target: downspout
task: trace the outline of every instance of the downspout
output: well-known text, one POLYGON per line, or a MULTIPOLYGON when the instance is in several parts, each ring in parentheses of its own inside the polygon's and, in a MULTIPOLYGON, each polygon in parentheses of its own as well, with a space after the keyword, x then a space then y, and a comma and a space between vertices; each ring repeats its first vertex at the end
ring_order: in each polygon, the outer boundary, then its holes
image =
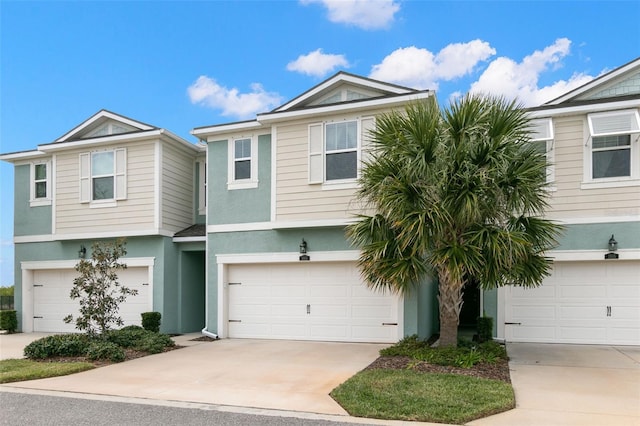
MULTIPOLYGON (((205 195, 205 267, 205 322, 201 333, 206 336, 215 339, 219 339, 218 335, 209 331, 208 330, 209 300, 209 294, 208 275, 209 277, 208 259, 209 249, 208 232, 206 227, 208 223, 208 213, 209 207, 208 202, 208 186, 205 186, 204 197, 205 195)), ((208 182, 208 145, 205 140, 200 139, 200 142, 205 144, 206 150, 205 163, 205 182, 208 182)))

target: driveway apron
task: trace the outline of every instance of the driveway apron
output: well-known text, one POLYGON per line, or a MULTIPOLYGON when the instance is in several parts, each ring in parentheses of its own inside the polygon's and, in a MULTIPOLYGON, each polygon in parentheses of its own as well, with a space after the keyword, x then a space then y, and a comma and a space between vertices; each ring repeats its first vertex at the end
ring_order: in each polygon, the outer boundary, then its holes
POLYGON ((343 415, 347 414, 328 394, 335 387, 368 365, 378 357, 378 351, 386 345, 373 344, 230 339, 225 339, 213 342, 183 342, 191 346, 161 354, 153 355, 68 376, 15 383, 6 386, 35 389, 178 401, 343 415))
POLYGON ((511 343, 507 345, 510 360, 511 376, 517 403, 516 409, 469 423, 473 425, 510 426, 514 425, 523 426, 535 425, 546 426, 564 425, 599 426, 636 426, 640 425, 640 347, 632 346, 566 345, 560 344, 511 343))

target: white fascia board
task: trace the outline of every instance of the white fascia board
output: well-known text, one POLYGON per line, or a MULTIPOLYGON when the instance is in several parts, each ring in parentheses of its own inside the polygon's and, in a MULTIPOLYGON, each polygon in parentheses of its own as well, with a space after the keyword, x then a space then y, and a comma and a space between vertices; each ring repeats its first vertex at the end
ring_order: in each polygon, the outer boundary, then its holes
POLYGON ((400 96, 394 96, 389 98, 375 99, 358 102, 333 105, 324 106, 292 111, 266 113, 258 115, 258 120, 263 123, 268 123, 293 119, 303 118, 309 116, 317 115, 321 114, 354 111, 372 107, 378 107, 400 105, 410 102, 428 98, 434 94, 430 91, 423 91, 400 96))
POLYGON ((44 152, 55 152, 70 149, 95 146, 124 142, 143 140, 161 136, 163 132, 162 128, 154 130, 139 133, 129 133, 113 135, 108 137, 102 137, 78 140, 67 142, 56 143, 43 145, 39 145, 38 149, 44 152))
MULTIPOLYGON (((34 261, 26 261, 20 262, 21 266, 21 270, 35 270, 58 269, 73 269, 79 261, 79 259, 73 259, 71 260, 34 261)), ((118 261, 127 265, 127 267, 150 267, 155 265, 155 257, 140 257, 130 258, 122 257, 118 261)))
POLYGON ((217 264, 245 264, 268 263, 282 263, 321 262, 357 261, 361 253, 357 250, 343 250, 339 251, 321 251, 315 252, 311 251, 307 254, 311 257, 309 261, 299 261, 300 252, 284 252, 274 253, 272 252, 262 253, 221 254, 216 256, 216 260, 217 264))
POLYGON ((611 259, 605 260, 604 255, 610 251, 602 249, 604 250, 553 250, 546 253, 546 256, 550 257, 553 261, 559 262, 566 261, 597 261, 616 262, 633 260, 634 261, 640 260, 640 249, 620 249, 615 252, 619 255, 619 259, 611 259))
POLYGON ((285 229, 325 228, 328 227, 343 227, 356 222, 357 219, 328 219, 324 220, 292 221, 261 222, 241 223, 214 225, 207 225, 207 233, 243 232, 285 229))
POLYGON ((161 134, 168 140, 172 142, 177 142, 178 146, 186 148, 193 152, 205 152, 206 147, 200 144, 195 144, 188 141, 184 139, 165 129, 161 129, 161 134))
POLYGON ((178 243, 199 242, 205 242, 206 240, 206 236, 194 236, 192 237, 175 237, 173 238, 173 242, 178 243))
POLYGON ((634 99, 623 101, 592 104, 568 107, 560 105, 554 108, 543 109, 541 110, 528 111, 529 117, 533 119, 538 118, 544 118, 575 114, 582 114, 598 112, 606 112, 621 109, 632 108, 636 108, 640 107, 640 99, 634 99))
POLYGON ((411 91, 409 89, 387 84, 383 82, 361 78, 353 75, 345 74, 339 74, 334 77, 322 83, 303 94, 282 105, 274 110, 274 112, 282 112, 294 106, 298 105, 324 91, 338 84, 345 83, 349 83, 365 87, 376 90, 380 90, 397 94, 405 94, 411 91))
POLYGON ((48 155, 47 153, 37 150, 33 150, 31 151, 26 151, 13 153, 9 153, 0 155, 0 160, 14 163, 22 161, 26 161, 43 157, 48 155))
POLYGON ((211 136, 217 135, 225 133, 234 132, 240 130, 257 129, 262 127, 261 123, 257 121, 251 121, 249 122, 243 122, 233 123, 222 125, 216 125, 208 127, 204 127, 193 129, 190 133, 195 136, 201 139, 205 139, 211 136))
POLYGON ((126 117, 115 114, 105 110, 101 110, 93 116, 71 130, 56 140, 55 142, 64 142, 68 138, 75 134, 80 132, 98 120, 104 118, 108 118, 137 128, 141 130, 150 130, 154 128, 143 123, 130 119, 126 117))
MULTIPOLYGON (((134 237, 151 236, 158 236, 173 237, 174 232, 162 229, 144 229, 142 230, 113 231, 99 232, 92 232, 68 234, 56 234, 49 240, 39 240, 42 241, 56 241, 79 240, 89 240, 107 238, 134 237)), ((22 241, 22 237, 15 237, 13 241, 17 243, 24 242, 37 242, 35 241, 22 241)))
POLYGON ((627 216, 587 217, 566 218, 560 219, 551 219, 557 222, 563 224, 569 225, 578 224, 588 224, 611 223, 617 223, 640 222, 640 216, 636 215, 627 215, 627 216))

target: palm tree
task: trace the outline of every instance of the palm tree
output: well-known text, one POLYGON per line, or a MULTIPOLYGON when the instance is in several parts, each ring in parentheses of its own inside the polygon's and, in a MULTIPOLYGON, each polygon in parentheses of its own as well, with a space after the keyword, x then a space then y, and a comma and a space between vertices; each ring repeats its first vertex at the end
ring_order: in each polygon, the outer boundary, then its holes
POLYGON ((430 276, 437 277, 439 292, 440 346, 455 346, 464 284, 470 279, 476 279, 484 290, 510 284, 528 287, 538 286, 549 271, 551 261, 544 254, 554 246, 562 227, 540 217, 547 206, 546 159, 529 141, 530 122, 525 111, 514 101, 483 95, 468 95, 442 111, 433 99, 409 105, 404 111, 388 113, 378 117, 376 129, 371 132, 372 146, 362 171, 358 196, 374 214, 359 216, 358 221, 347 228, 347 236, 361 251, 359 266, 363 276, 371 288, 406 294, 430 276))

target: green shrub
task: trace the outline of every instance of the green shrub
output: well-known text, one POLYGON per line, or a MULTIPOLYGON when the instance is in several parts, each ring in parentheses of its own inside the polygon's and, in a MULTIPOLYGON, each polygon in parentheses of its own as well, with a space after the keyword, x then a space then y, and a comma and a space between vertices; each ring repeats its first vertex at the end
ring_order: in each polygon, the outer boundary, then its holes
POLYGON ((123 328, 119 330, 110 330, 106 336, 106 340, 120 346, 124 348, 130 348, 136 346, 143 337, 149 332, 145 330, 141 327, 132 325, 123 328))
POLYGON ((149 333, 143 337, 136 346, 135 349, 141 351, 147 352, 153 354, 162 352, 166 347, 171 347, 176 345, 171 338, 167 335, 150 332, 146 332, 149 333))
POLYGON ((89 360, 108 360, 114 362, 121 362, 125 360, 125 351, 118 345, 108 341, 96 340, 90 343, 86 350, 85 354, 89 360))
POLYGON ((27 345, 24 350, 24 354, 27 358, 34 359, 42 359, 52 357, 70 357, 83 356, 91 340, 86 335, 80 334, 62 334, 49 336, 36 340, 27 345))
POLYGON ((417 335, 413 334, 415 335, 408 336, 404 338, 394 345, 390 347, 382 349, 380 352, 380 355, 385 356, 413 356, 414 353, 423 349, 429 345, 426 342, 419 339, 417 335))
POLYGON ((477 326, 478 338, 481 343, 487 341, 492 340, 493 336, 493 318, 484 316, 478 318, 477 322, 477 326))
POLYGON ((17 329, 18 323, 17 316, 17 312, 14 310, 6 310, 4 311, 0 311, 0 329, 5 330, 9 333, 14 333, 17 329))
POLYGON ((145 312, 141 313, 142 321, 142 327, 146 330, 154 332, 159 333, 161 321, 161 312, 145 312))

